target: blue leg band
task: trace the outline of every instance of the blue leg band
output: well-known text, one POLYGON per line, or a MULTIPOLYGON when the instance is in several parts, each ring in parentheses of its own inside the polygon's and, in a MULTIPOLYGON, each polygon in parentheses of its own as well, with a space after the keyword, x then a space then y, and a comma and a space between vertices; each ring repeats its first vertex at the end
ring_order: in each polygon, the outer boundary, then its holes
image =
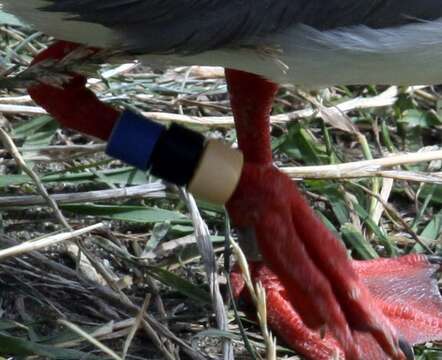
POLYGON ((148 170, 151 165, 151 157, 154 149, 162 133, 166 130, 165 126, 159 124, 133 112, 129 111, 124 111, 116 124, 108 141, 106 152, 109 156, 116 158, 141 170, 148 170))

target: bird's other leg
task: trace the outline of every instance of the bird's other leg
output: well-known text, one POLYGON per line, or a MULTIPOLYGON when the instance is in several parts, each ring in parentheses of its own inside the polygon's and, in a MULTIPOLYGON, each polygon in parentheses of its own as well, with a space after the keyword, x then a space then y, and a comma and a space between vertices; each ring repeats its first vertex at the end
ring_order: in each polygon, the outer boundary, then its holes
POLYGON ((353 343, 351 332, 341 308, 334 295, 326 277, 317 267, 303 244, 294 227, 291 217, 291 194, 294 190, 291 180, 273 167, 270 140, 269 117, 277 86, 259 76, 239 71, 227 69, 226 76, 240 149, 244 153, 245 162, 239 185, 227 205, 232 222, 237 228, 250 229, 254 232, 264 259, 271 269, 280 276, 283 284, 289 292, 289 299, 303 319, 309 326, 317 328, 325 324, 331 326, 351 358, 356 358, 357 350, 353 343))
POLYGON ((236 227, 253 229, 265 262, 278 277, 286 290, 288 300, 308 326, 315 328, 325 325, 329 328, 344 350, 347 359, 360 359, 358 347, 352 335, 352 330, 361 329, 373 334, 385 352, 395 359, 403 359, 395 329, 375 306, 366 289, 352 269, 344 246, 318 219, 290 179, 272 166, 269 127, 269 118, 272 102, 277 89, 275 85, 258 76, 234 70, 226 70, 226 75, 240 148, 244 152, 245 163, 239 184, 227 206, 232 222, 236 227))

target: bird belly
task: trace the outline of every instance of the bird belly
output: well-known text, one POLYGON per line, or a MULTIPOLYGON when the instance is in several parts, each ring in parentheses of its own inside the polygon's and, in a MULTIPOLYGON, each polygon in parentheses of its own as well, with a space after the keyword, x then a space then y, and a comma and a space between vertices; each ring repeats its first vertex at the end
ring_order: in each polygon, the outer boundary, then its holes
POLYGON ((379 84, 411 85, 416 84, 442 84, 442 19, 436 21, 417 23, 393 28, 373 29, 363 26, 326 31, 319 31, 310 27, 298 25, 282 33, 259 41, 254 48, 249 47, 214 50, 199 54, 183 56, 177 55, 143 55, 142 60, 148 64, 183 65, 207 65, 227 67, 258 74, 279 83, 288 83, 310 87, 322 87, 334 85, 379 84))
MULTIPOLYGON (((439 20, 416 22, 401 26, 379 29, 358 26, 322 31, 304 25, 296 24, 282 32, 265 38, 254 39, 232 48, 224 48, 188 55, 168 53, 163 55, 140 55, 139 58, 148 65, 162 66, 169 65, 207 65, 227 67, 258 74, 278 83, 289 83, 313 88, 335 85, 372 84, 392 84, 401 85, 442 83, 442 19, 439 20)), ((74 20, 67 14, 41 11, 49 2, 45 0, 0 0, 0 5, 7 11, 17 16, 37 29, 57 38, 98 47, 127 48, 127 41, 111 29, 98 24, 74 20)))

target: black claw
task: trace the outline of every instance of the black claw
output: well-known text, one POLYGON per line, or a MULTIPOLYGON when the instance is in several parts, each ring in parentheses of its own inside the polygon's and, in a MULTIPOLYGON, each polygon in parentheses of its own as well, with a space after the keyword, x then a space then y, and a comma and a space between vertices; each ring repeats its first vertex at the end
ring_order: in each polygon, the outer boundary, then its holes
POLYGON ((435 264, 442 265, 442 256, 434 255, 427 255, 427 258, 430 263, 435 264))
POLYGON ((399 341, 399 346, 406 358, 406 360, 413 360, 415 359, 414 355, 413 348, 408 342, 408 341, 402 338, 400 338, 399 341))

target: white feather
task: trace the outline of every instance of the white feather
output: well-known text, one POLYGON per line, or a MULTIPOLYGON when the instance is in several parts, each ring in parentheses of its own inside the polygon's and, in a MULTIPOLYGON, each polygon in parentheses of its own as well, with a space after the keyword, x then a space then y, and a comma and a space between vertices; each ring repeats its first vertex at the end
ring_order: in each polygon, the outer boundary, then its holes
POLYGON ((118 35, 108 28, 98 24, 76 21, 71 20, 67 21, 68 15, 61 13, 47 12, 38 10, 48 5, 48 1, 42 0, 0 0, 0 6, 6 11, 18 17, 26 23, 43 32, 56 38, 81 43, 92 46, 101 46, 110 47, 117 43, 118 35))

